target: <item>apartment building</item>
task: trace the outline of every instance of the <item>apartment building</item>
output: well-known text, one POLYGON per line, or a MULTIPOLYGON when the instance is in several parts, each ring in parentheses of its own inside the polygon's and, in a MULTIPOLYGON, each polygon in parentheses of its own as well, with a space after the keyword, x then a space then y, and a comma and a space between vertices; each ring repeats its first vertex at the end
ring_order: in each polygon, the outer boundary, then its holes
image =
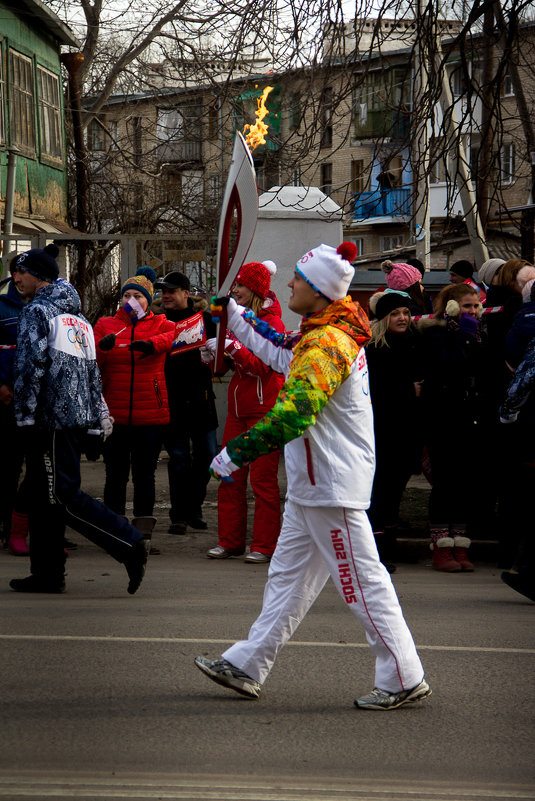
MULTIPOLYGON (((154 92, 112 97, 88 128, 88 147, 91 154, 93 208, 99 212, 101 223, 107 220, 128 230, 174 231, 184 233, 183 252, 194 251, 208 261, 213 258, 220 201, 229 164, 234 133, 255 121, 256 104, 266 86, 272 87, 267 98, 267 141, 253 152, 260 192, 279 185, 318 186, 344 210, 344 236, 358 244, 360 267, 376 268, 386 255, 407 258, 415 252, 417 232, 414 219, 416 188, 415 121, 422 122, 415 104, 415 24, 384 19, 375 23, 375 47, 364 24, 357 40, 354 28, 328 39, 321 65, 282 74, 256 72, 216 85, 160 86, 154 92)), ((511 77, 505 69, 494 109, 493 124, 499 133, 500 151, 493 150, 485 203, 487 222, 487 242, 491 255, 512 256, 520 253, 519 223, 521 211, 513 211, 529 201, 532 174, 511 77)), ((453 260, 472 257, 463 208, 443 130, 443 111, 437 101, 430 126, 428 178, 432 269, 446 270, 453 260)), ((448 56, 448 79, 463 146, 470 163, 475 191, 479 185, 479 157, 485 122, 481 100, 472 101, 466 82, 466 65, 477 86, 485 42, 481 36, 473 36, 469 54, 451 51, 448 56)), ((525 42, 517 65, 529 108, 535 109, 535 79, 530 53, 533 48, 535 27, 527 24, 520 30, 525 42)), ((445 47, 457 31, 455 23, 444 23, 440 33, 445 47)))

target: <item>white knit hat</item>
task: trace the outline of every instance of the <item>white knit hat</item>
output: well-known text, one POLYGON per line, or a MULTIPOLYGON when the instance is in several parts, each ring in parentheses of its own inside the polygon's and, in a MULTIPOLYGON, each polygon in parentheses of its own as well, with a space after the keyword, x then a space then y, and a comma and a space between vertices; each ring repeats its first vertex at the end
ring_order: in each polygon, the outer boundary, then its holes
POLYGON ((336 248, 323 244, 304 254, 301 259, 297 262, 296 269, 314 289, 331 301, 343 299, 347 295, 350 284, 355 272, 350 262, 357 256, 357 246, 350 242, 344 242, 336 248))

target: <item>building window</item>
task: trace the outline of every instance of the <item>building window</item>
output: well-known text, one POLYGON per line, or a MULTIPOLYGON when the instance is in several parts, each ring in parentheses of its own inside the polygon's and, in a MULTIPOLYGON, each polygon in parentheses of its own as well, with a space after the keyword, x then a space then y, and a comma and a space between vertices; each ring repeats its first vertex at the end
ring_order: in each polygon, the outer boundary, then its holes
POLYGON ((344 237, 346 241, 350 241, 355 245, 357 249, 356 258, 362 256, 364 252, 364 238, 357 238, 350 236, 348 237, 344 237))
POLYGON ((38 84, 39 108, 40 135, 41 155, 57 160, 61 160, 63 156, 63 145, 61 119, 60 83, 58 76, 39 66, 37 70, 38 84))
POLYGON ((450 75, 450 87, 454 98, 458 98, 462 96, 466 95, 466 89, 465 72, 462 64, 456 64, 453 69, 450 75))
POLYGON ((321 173, 320 184, 320 188, 326 195, 330 195, 332 191, 332 163, 323 163, 320 169, 321 173))
POLYGON ((364 180, 363 176, 364 168, 364 161, 361 159, 351 161, 351 191, 352 195, 358 195, 364 191, 364 180))
POLYGON ((163 142, 170 140, 182 135, 184 127, 184 121, 182 113, 177 109, 158 109, 157 126, 157 138, 163 142))
POLYGON ((504 72, 502 88, 502 93, 504 97, 509 96, 514 96, 514 87, 509 70, 507 65, 504 72))
POLYGON ((295 186, 301 186, 301 170, 299 166, 298 166, 292 171, 291 181, 290 185, 295 186))
POLYGON ((321 137, 321 147, 332 147, 332 116, 333 94, 332 88, 324 88, 321 94, 320 103, 320 115, 321 137))
POLYGON ((36 141, 34 109, 34 87, 33 64, 31 59, 10 49, 9 54, 11 91, 10 104, 10 119, 11 141, 25 152, 35 152, 36 141))
POLYGON ((403 245, 403 235, 390 235, 386 236, 380 236, 380 247, 381 251, 386 251, 395 250, 403 245))
POLYGON ((221 197, 221 180, 219 175, 213 175, 209 177, 209 203, 212 205, 220 203, 221 197))
POLYGON ((301 100, 299 92, 295 92, 290 95, 290 99, 288 113, 288 120, 289 130, 292 131, 296 130, 299 126, 301 118, 301 100))
POLYGON ((181 173, 165 172, 162 177, 160 187, 160 200, 163 205, 176 207, 181 205, 182 197, 182 177, 181 173))
POLYGON ((96 119, 92 119, 88 126, 87 135, 87 146, 89 151, 105 151, 105 132, 103 127, 96 119))
POLYGON ((514 145, 510 143, 502 146, 500 153, 501 179, 502 184, 511 184, 514 179, 514 145))

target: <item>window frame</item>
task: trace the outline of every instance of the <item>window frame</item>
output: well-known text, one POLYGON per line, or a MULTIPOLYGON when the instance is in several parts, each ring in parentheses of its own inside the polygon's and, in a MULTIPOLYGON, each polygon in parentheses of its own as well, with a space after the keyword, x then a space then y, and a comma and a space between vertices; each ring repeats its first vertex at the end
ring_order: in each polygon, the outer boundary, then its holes
POLYGON ((515 169, 515 150, 513 141, 507 143, 503 143, 500 149, 500 181, 502 185, 509 186, 513 184, 515 179, 514 173, 515 169))
POLYGON ((351 192, 353 197, 360 194, 364 191, 364 159, 351 159, 351 192))
POLYGON ((96 118, 92 118, 87 129, 87 149, 92 153, 102 153, 106 151, 106 131, 96 118))
POLYGON ((40 64, 36 64, 36 73, 38 92, 38 108, 40 155, 41 161, 52 162, 54 166, 63 164, 64 158, 64 144, 62 120, 61 85, 61 76, 40 64), (44 81, 40 79, 45 76, 55 84, 56 96, 52 99, 56 102, 50 102, 50 98, 44 96, 44 81), (50 140, 56 139, 57 152, 52 152, 50 140))
POLYGON ((403 234, 389 234, 385 235, 380 235, 380 249, 382 252, 395 250, 398 247, 403 246, 404 242, 403 241, 404 237, 403 234))
POLYGON ((36 100, 35 65, 33 58, 12 47, 8 47, 9 102, 9 117, 10 143, 18 147, 22 155, 36 159, 37 151, 36 100), (14 82, 15 60, 29 66, 29 83, 32 89, 14 82), (20 113, 16 114, 17 98, 26 98, 25 104, 18 104, 20 113))
POLYGON ((323 162, 320 166, 320 189, 325 195, 330 197, 333 191, 333 166, 332 162, 323 162), (330 180, 326 180, 326 174, 328 175, 330 180))

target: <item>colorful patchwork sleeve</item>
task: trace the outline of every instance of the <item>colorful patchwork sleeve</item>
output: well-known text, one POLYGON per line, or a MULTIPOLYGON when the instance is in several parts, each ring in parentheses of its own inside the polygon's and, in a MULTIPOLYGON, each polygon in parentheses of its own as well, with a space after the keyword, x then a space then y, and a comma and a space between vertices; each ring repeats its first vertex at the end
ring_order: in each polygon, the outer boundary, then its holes
POLYGON ((296 347, 288 376, 271 410, 251 429, 227 443, 227 450, 233 462, 240 466, 251 461, 264 454, 278 449, 299 436, 310 426, 314 424, 318 415, 338 387, 350 375, 350 366, 356 358, 358 347, 355 342, 338 330, 331 328, 323 328, 305 336, 296 347))

